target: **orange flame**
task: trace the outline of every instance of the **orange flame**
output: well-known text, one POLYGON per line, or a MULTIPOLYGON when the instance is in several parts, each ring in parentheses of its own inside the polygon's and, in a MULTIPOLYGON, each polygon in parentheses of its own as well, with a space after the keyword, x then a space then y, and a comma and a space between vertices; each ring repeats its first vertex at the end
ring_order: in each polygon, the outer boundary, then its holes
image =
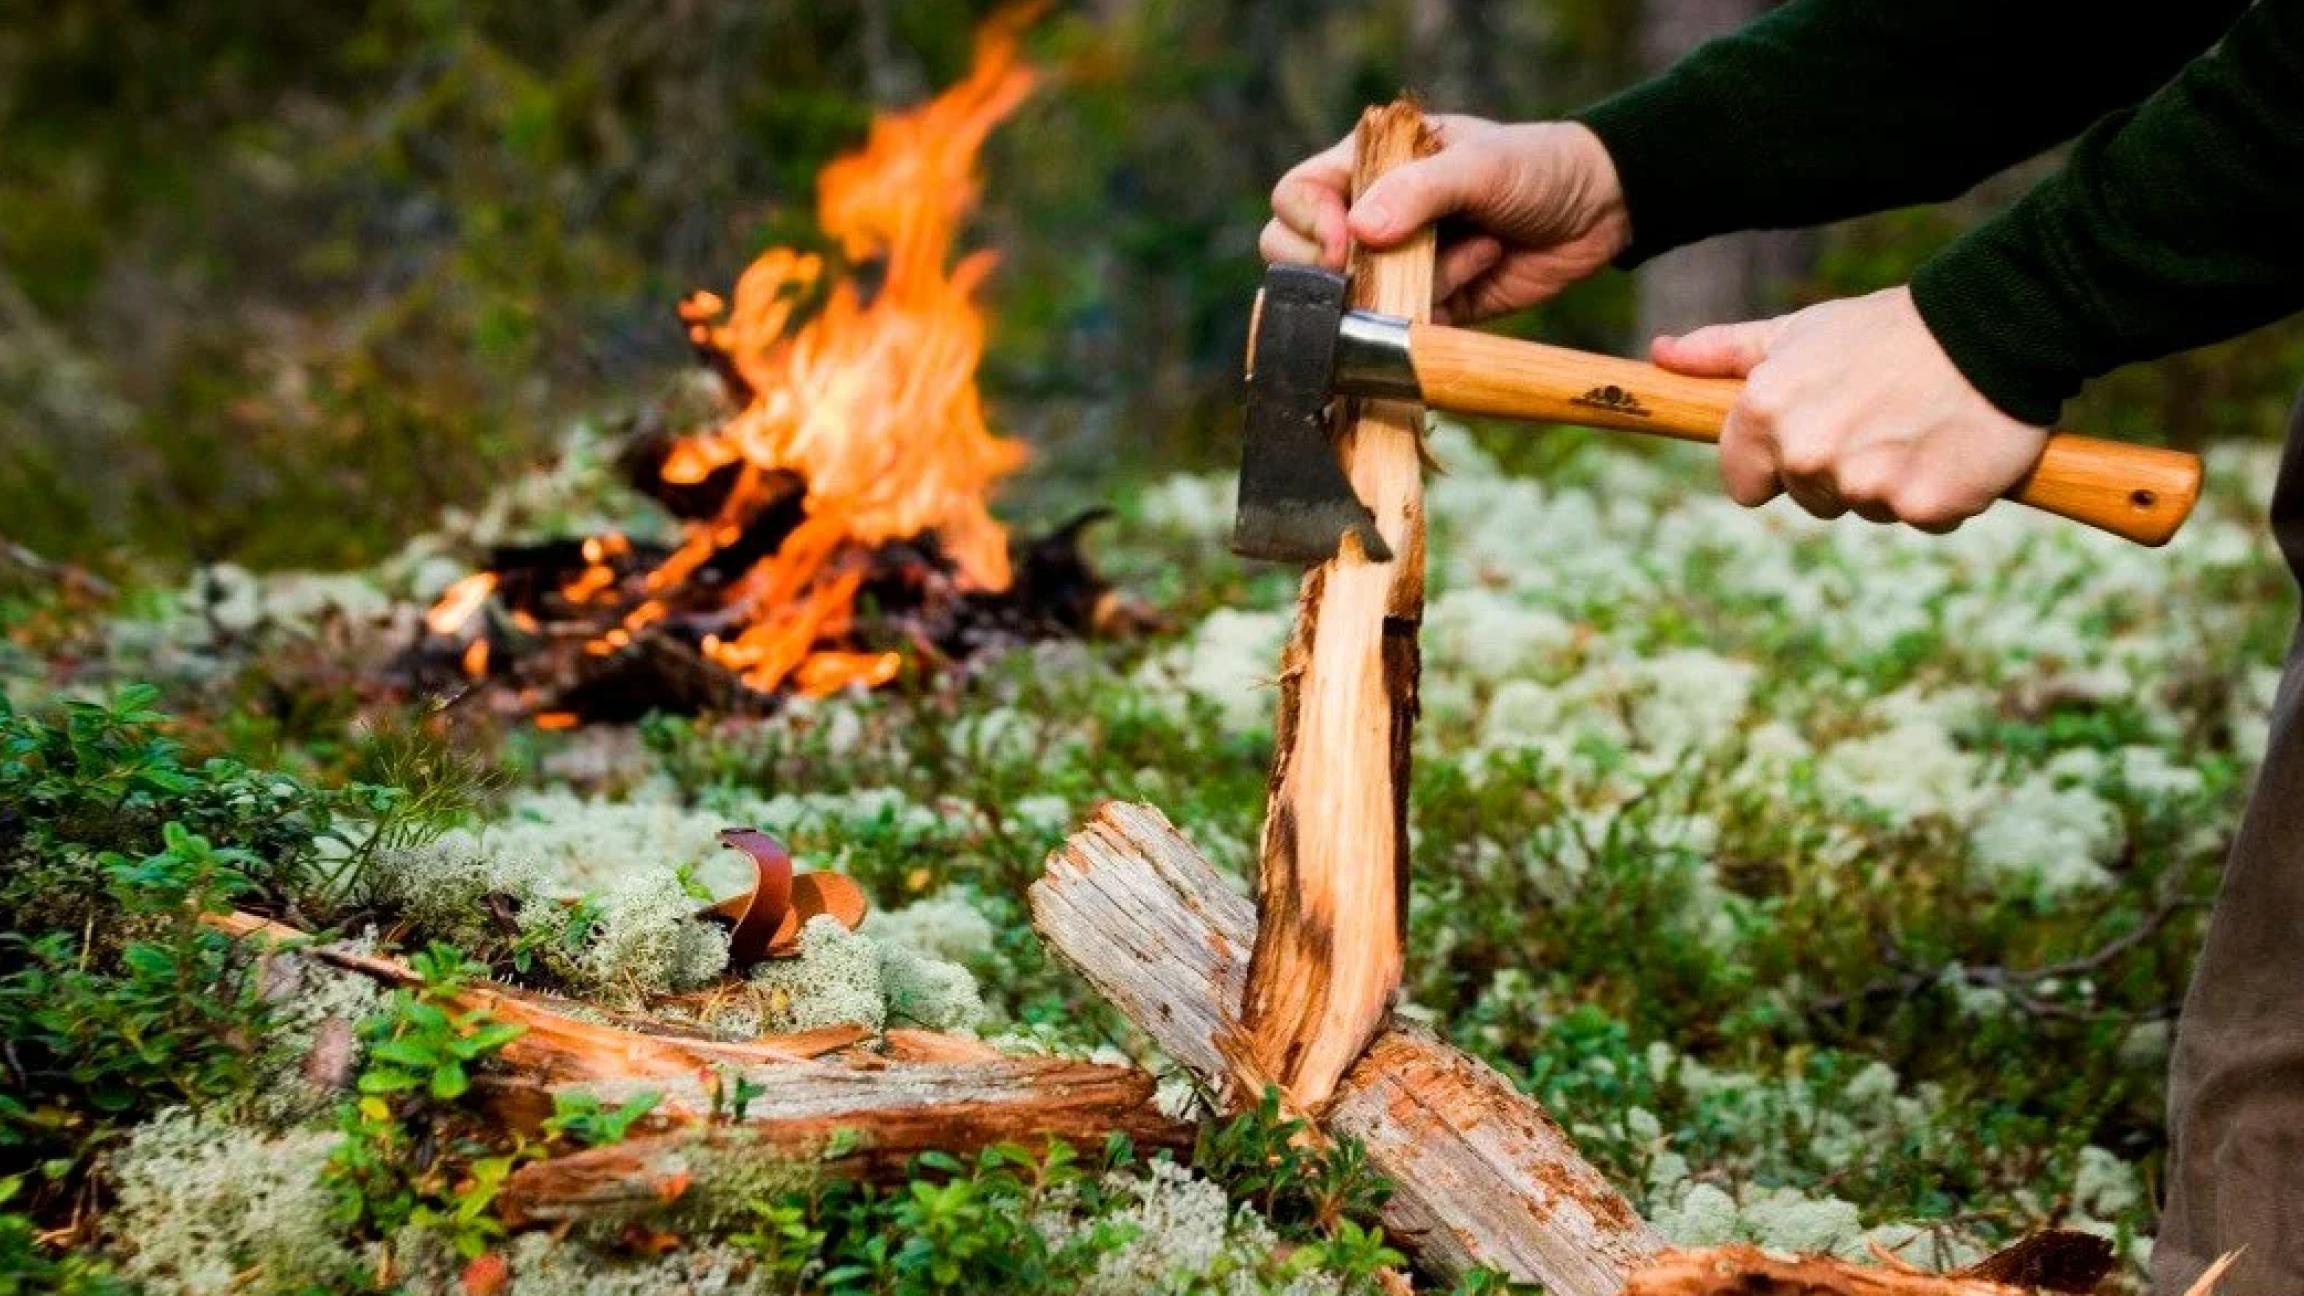
POLYGON ((484 571, 465 576, 452 583, 425 615, 426 626, 433 634, 445 636, 457 633, 477 614, 497 587, 499 577, 494 573, 484 571))
POLYGON ((948 263, 963 218, 977 197, 976 158, 987 134, 1028 96, 1034 77, 1017 56, 1023 13, 997 16, 980 32, 969 78, 919 108, 875 120, 864 148, 830 163, 819 175, 819 221, 852 263, 879 263, 882 273, 876 292, 847 277, 831 283, 819 311, 794 327, 796 308, 820 289, 826 270, 820 257, 782 247, 761 254, 738 280, 732 304, 702 292, 681 305, 692 336, 725 354, 752 397, 727 424, 678 443, 661 470, 666 481, 691 484, 730 464, 741 464, 735 488, 717 518, 691 526, 685 542, 646 582, 651 593, 670 591, 743 531, 743 525, 767 500, 770 475, 787 470, 805 483, 804 519, 776 549, 732 584, 726 598, 738 630, 706 641, 706 652, 755 688, 770 690, 789 678, 810 694, 885 681, 896 668, 888 654, 816 651, 817 641, 844 629, 865 571, 857 558, 871 546, 933 532, 969 587, 998 591, 1010 582, 1006 535, 986 506, 995 483, 1025 462, 1025 447, 990 432, 975 381, 986 325, 972 298, 994 263, 985 251, 948 263))
MULTIPOLYGON (((896 653, 857 651, 844 642, 876 547, 932 533, 964 588, 998 592, 1011 582, 1006 534, 987 508, 995 484, 1025 462, 1025 447, 991 433, 974 380, 985 342, 985 321, 973 298, 995 262, 985 251, 952 259, 961 224, 978 196, 977 156, 990 131, 1028 97, 1035 77, 1019 56, 1020 36, 1042 6, 1031 2, 996 14, 979 31, 969 77, 924 106, 876 118, 863 148, 830 162, 818 176, 818 220, 850 265, 874 267, 877 286, 833 274, 818 255, 780 247, 761 254, 740 276, 730 302, 708 291, 693 294, 678 308, 693 342, 712 351, 745 406, 722 425, 677 441, 659 471, 668 483, 692 485, 732 469, 733 483, 715 517, 689 524, 681 545, 644 572, 634 570, 632 542, 614 531, 584 541, 583 567, 559 582, 557 596, 569 605, 590 605, 614 620, 583 649, 603 658, 628 647, 637 632, 706 596, 721 632, 701 640, 706 655, 761 692, 787 685, 811 696, 887 683, 902 666, 896 653), (794 481, 803 485, 799 519, 770 552, 720 587, 693 583, 700 570, 740 541, 770 504, 789 503, 794 481)), ((500 590, 496 574, 483 572, 456 582, 425 615, 434 635, 459 635, 500 590)), ((481 637, 466 646, 461 665, 475 678, 488 672, 488 643, 481 637)), ((534 717, 539 729, 573 725, 574 715, 554 710, 534 717)), ((514 608, 512 624, 534 634, 536 618, 514 608)))

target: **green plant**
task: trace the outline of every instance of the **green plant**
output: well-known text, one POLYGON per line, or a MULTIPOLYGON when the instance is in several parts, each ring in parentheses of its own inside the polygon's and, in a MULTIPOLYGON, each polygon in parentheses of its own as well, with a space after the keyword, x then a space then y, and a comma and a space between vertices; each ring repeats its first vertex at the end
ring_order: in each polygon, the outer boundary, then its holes
POLYGON ((1250 1204, 1286 1238, 1314 1244, 1337 1236, 1344 1225, 1371 1222, 1393 1189, 1367 1160, 1364 1147, 1350 1138, 1309 1140, 1305 1120, 1282 1116, 1278 1088, 1268 1087, 1256 1106, 1226 1120, 1202 1124, 1193 1165, 1225 1187, 1235 1200, 1250 1204))
POLYGON ((248 952, 201 920, 253 889, 247 871, 260 862, 249 852, 218 848, 173 821, 163 827, 163 849, 138 859, 107 851, 100 856, 118 943, 107 950, 58 930, 31 937, 12 932, 0 937, 0 950, 19 956, 21 967, 0 979, 0 1028, 10 1093, 0 1104, 0 1144, 41 1161, 44 1178, 61 1184, 74 1178, 114 1131, 169 1103, 214 1103, 246 1087, 265 1064, 274 1013, 257 986, 248 952))
POLYGON ((1132 1154, 1124 1140, 1115 1140, 1096 1163, 1084 1165, 1071 1146, 1053 1141, 1038 1154, 1016 1144, 995 1145, 968 1161, 937 1151, 916 1157, 908 1183, 886 1189, 844 1180, 831 1180, 752 1204, 753 1224, 732 1238, 758 1255, 761 1275, 783 1290, 927 1296, 931 1293, 994 1291, 1032 1296, 1074 1292, 1102 1258, 1127 1240, 1127 1231, 1099 1218, 1106 1202, 1099 1173, 1124 1164, 1132 1154), (1043 1226, 1058 1209, 1088 1221, 1087 1227, 1062 1230, 1043 1226))
POLYGON ((627 1136, 631 1126, 656 1108, 661 1103, 661 1095, 653 1092, 637 1094, 619 1106, 610 1108, 594 1095, 586 1092, 554 1094, 554 1113, 542 1123, 542 1130, 548 1139, 569 1141, 583 1147, 597 1147, 621 1142, 627 1136))
POLYGON ((386 1240, 405 1226, 438 1231, 465 1257, 476 1257, 505 1230, 491 1210, 504 1180, 530 1149, 517 1140, 508 1151, 453 1106, 469 1089, 472 1068, 521 1035, 523 1027, 494 1021, 483 1009, 457 1010, 458 997, 469 981, 486 971, 450 947, 436 945, 410 959, 420 984, 395 990, 384 1010, 361 1025, 368 1059, 338 1120, 345 1137, 327 1166, 342 1223, 369 1236, 386 1240))
POLYGON ((87 1256, 67 1253, 58 1258, 40 1240, 38 1227, 32 1218, 11 1209, 24 1184, 22 1176, 0 1177, 0 1296, 131 1296, 134 1288, 116 1277, 102 1261, 87 1256))
POLYGON ((816 1221, 813 1200, 783 1200, 754 1202, 750 1207, 753 1217, 750 1226, 731 1234, 730 1241, 751 1251, 756 1256, 758 1277, 776 1289, 795 1290, 811 1269, 823 1267, 821 1257, 829 1232, 816 1221))

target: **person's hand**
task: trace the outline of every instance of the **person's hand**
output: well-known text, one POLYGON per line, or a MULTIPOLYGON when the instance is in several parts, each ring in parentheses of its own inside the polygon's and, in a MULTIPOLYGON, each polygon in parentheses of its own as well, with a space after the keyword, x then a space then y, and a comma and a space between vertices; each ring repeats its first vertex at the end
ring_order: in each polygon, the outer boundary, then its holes
POLYGON ((1776 319, 1708 327, 1654 340, 1651 358, 1663 368, 1694 376, 1746 378, 1748 385, 1726 421, 1719 443, 1721 472, 1728 494, 1743 506, 1758 506, 1782 491, 1819 518, 1853 511, 1874 522, 1902 522, 1931 532, 1947 532, 1986 508, 2028 474, 2042 452, 2048 432, 2002 413, 1968 383, 1932 335, 1904 286, 1857 298, 1827 302, 1776 319))
POLYGON ((1399 244, 1429 223, 1452 217, 1443 233, 1461 227, 1462 234, 1443 238, 1435 273, 1435 299, 1440 317, 1460 323, 1540 303, 1607 264, 1629 241, 1630 228, 1615 168, 1599 138, 1579 123, 1500 124, 1465 116, 1437 115, 1428 119, 1437 132, 1439 151, 1382 175, 1353 205, 1349 200, 1355 150, 1352 136, 1290 170, 1272 191, 1273 218, 1262 231, 1259 247, 1267 262, 1313 263, 1343 269, 1348 236, 1379 250, 1399 244))

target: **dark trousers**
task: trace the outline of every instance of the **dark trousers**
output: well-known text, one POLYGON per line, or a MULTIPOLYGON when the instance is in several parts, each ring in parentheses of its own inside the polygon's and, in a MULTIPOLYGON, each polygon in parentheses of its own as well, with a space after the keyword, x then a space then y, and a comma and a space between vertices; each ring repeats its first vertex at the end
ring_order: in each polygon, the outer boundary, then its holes
MULTIPOLYGON (((2219 1286, 2219 1296, 2299 1296, 2304 1293, 2304 630, 2290 650, 2273 711, 2265 760, 2233 848, 2177 1029, 2169 1090, 2171 1151, 2163 1216, 2152 1267, 2158 1296, 2180 1296, 2203 1267, 2225 1252, 2245 1247, 2245 1253, 2219 1286)), ((2274 533, 2293 572, 2304 582, 2304 399, 2299 399, 2271 512, 2274 533)))

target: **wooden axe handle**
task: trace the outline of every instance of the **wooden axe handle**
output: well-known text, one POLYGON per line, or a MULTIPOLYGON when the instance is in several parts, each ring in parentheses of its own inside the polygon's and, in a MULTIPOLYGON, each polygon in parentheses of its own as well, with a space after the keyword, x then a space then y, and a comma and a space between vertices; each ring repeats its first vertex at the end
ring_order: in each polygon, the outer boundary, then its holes
MULTIPOLYGON (((1742 380, 1683 377, 1648 364, 1443 326, 1411 325, 1409 352, 1426 405, 1437 409, 1642 432, 1693 441, 1716 442, 1726 415, 1741 394, 1742 380)), ((2165 543, 2184 522, 2198 499, 2202 474, 2200 459, 2190 453, 2052 431, 2039 461, 2007 498, 2153 547, 2165 543)))

